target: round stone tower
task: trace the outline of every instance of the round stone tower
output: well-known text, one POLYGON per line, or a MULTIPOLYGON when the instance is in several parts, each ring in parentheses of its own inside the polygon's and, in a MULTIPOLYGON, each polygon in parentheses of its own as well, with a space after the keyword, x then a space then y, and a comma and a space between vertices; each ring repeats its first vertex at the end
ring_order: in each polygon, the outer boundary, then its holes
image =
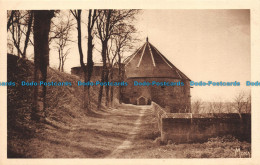
POLYGON ((190 112, 191 101, 190 98, 190 79, 183 73, 177 68, 150 43, 147 37, 146 43, 142 46, 132 55, 127 58, 124 62, 125 75, 125 79, 128 83, 128 86, 122 88, 122 101, 126 103, 141 105, 144 104, 149 104, 153 101, 173 113, 184 113, 190 112), (156 81, 158 85, 153 85, 156 81), (138 81, 139 85, 136 85, 138 81), (149 82, 152 85, 148 85, 149 82))

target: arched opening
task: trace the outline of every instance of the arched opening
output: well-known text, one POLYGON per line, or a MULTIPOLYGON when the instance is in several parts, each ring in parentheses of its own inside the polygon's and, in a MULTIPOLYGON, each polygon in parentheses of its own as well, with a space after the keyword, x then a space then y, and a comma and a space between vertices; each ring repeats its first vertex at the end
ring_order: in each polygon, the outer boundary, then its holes
POLYGON ((141 97, 140 99, 139 97, 139 105, 146 105, 146 101, 145 98, 141 97))
POLYGON ((140 96, 137 100, 137 105, 147 105, 148 103, 148 99, 146 97, 142 96, 140 96))

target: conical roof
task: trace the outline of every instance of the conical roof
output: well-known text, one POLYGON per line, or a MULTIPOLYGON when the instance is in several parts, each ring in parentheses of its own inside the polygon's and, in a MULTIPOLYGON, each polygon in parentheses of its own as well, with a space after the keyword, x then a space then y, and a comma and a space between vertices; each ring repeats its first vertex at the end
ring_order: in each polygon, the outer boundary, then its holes
POLYGON ((170 78, 183 79, 190 80, 188 77, 177 68, 164 56, 149 42, 147 37, 147 39, 146 43, 137 50, 134 54, 130 56, 124 61, 125 65, 126 76, 129 78, 140 77, 162 78, 170 78))

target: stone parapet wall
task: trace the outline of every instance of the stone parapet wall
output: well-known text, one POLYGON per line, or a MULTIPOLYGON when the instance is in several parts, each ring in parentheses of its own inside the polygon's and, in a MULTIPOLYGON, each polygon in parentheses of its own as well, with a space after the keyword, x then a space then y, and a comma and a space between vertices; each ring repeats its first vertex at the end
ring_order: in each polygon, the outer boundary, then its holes
POLYGON ((158 128, 160 132, 162 127, 161 124, 162 126, 162 120, 161 120, 163 116, 167 115, 166 114, 166 111, 163 110, 161 106, 160 106, 154 102, 153 101, 151 105, 152 105, 153 112, 154 111, 157 118, 158 124, 158 128))
POLYGON ((152 106, 158 120, 158 127, 161 133, 161 137, 162 141, 166 142, 169 140, 179 143, 194 142, 201 142, 205 141, 209 138, 214 137, 226 135, 231 135, 237 138, 242 141, 251 141, 251 114, 241 114, 241 116, 236 113, 231 113, 229 114, 225 113, 203 114, 181 113, 168 113, 161 107, 157 103, 152 102, 152 106))

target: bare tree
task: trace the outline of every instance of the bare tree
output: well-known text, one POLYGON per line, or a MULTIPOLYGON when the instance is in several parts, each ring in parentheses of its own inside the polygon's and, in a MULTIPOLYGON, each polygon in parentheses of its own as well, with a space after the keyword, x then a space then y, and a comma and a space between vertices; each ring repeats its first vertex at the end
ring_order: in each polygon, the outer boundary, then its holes
POLYGON ((214 109, 214 113, 223 113, 224 111, 224 104, 221 98, 214 100, 214 102, 212 102, 214 109))
POLYGON ((243 108, 246 104, 246 100, 245 102, 246 96, 244 91, 240 91, 234 98, 234 107, 239 115, 241 119, 241 114, 243 110, 243 108))
MULTIPOLYGON (((93 61, 93 50, 94 46, 93 42, 94 34, 93 35, 95 23, 97 19, 97 11, 95 10, 92 11, 91 8, 88 13, 88 40, 87 47, 88 45, 87 58, 87 72, 85 76, 85 79, 87 82, 91 80, 91 76, 92 76, 94 62, 93 61)), ((90 86, 88 86, 87 94, 88 96, 88 104, 90 107, 90 86)))
MULTIPOLYGON (((112 49, 113 49, 113 40, 115 39, 111 38, 111 42, 109 48, 108 50, 107 48, 107 52, 108 66, 108 77, 109 81, 113 81, 114 68, 113 67, 114 63, 116 59, 116 55, 112 49), (111 57, 112 59, 110 59, 110 55, 112 55, 112 57, 111 57)), ((113 86, 109 87, 112 88, 108 91, 110 91, 110 103, 112 106, 113 102, 113 88, 114 90, 113 86)))
POLYGON ((32 45, 32 40, 31 42, 30 37, 32 26, 33 18, 32 11, 12 11, 14 10, 10 11, 9 10, 10 16, 8 16, 7 31, 9 30, 11 34, 12 38, 13 45, 15 46, 17 50, 17 54, 20 58, 21 54, 24 59, 26 56, 26 52, 28 45, 29 41, 30 41, 32 45), (24 40, 23 47, 23 52, 22 49, 22 43, 24 40))
MULTIPOLYGON (((34 20, 34 24, 33 28, 34 36, 34 65, 35 63, 34 72, 34 82, 38 82, 41 81, 46 82, 47 76, 47 67, 49 64, 49 35, 51 20, 54 16, 54 11, 42 10, 35 10, 34 12, 33 10, 34 20)), ((32 119, 40 120, 39 119, 43 116, 45 119, 46 115, 45 111, 46 105, 46 86, 42 86, 36 85, 38 86, 34 86, 34 95, 33 106, 32 119)))
POLYGON ((233 108, 232 103, 228 102, 227 102, 225 106, 226 112, 228 113, 232 113, 233 112, 233 108))
MULTIPOLYGON (((116 26, 115 30, 115 34, 112 38, 112 43, 114 43, 114 48, 111 52, 112 56, 112 63, 111 68, 114 66, 114 62, 115 62, 117 67, 118 67, 118 75, 117 79, 121 82, 123 80, 122 65, 122 61, 123 55, 124 53, 132 50, 135 42, 139 41, 138 37, 137 36, 133 36, 137 33, 137 30, 133 24, 135 24, 132 22, 136 19, 135 18, 133 14, 132 17, 130 17, 124 22, 116 26)), ((114 93, 114 88, 115 87, 111 86, 110 95, 110 100, 111 104, 113 103, 114 93)), ((118 93, 119 97, 119 101, 121 104, 122 92, 122 88, 120 85, 119 87, 118 93)), ((110 69, 111 70, 109 76, 110 74, 110 80, 113 80, 114 76, 114 69, 110 69)), ((136 10, 136 15, 138 12, 138 10, 136 10)))
POLYGON ((210 102, 209 101, 208 106, 207 110, 208 108, 208 113, 214 113, 216 108, 216 104, 213 103, 215 102, 210 102))
MULTIPOLYGON (((81 28, 81 15, 82 11, 80 10, 71 10, 71 12, 75 18, 77 22, 77 26, 78 38, 78 47, 80 59, 81 70, 82 69, 84 73, 84 78, 85 76, 87 71, 86 66, 85 66, 83 57, 84 57, 82 49, 82 41, 81 36, 82 38, 81 33, 82 35, 81 28)), ((83 108, 85 108, 87 103, 86 100, 85 92, 84 92, 83 97, 83 108)), ((84 85, 84 91, 86 87, 84 85)))
MULTIPOLYGON (((107 65, 108 42, 111 37, 118 34, 115 30, 115 27, 129 18, 136 14, 136 10, 98 10, 98 18, 96 24, 97 24, 98 38, 100 39, 102 46, 101 56, 102 56, 103 67, 101 77, 101 82, 108 82, 109 78, 109 71, 107 65)), ((98 99, 98 110, 99 108, 100 110, 103 93, 103 86, 100 86, 99 94, 98 99)), ((106 86, 106 105, 110 104, 109 103, 109 86, 106 86)))
POLYGON ((59 17, 55 24, 53 24, 54 28, 54 35, 56 38, 54 39, 55 47, 59 54, 59 68, 58 66, 59 71, 65 72, 64 71, 64 65, 70 50, 69 44, 71 44, 68 42, 72 42, 71 30, 73 25, 72 22, 72 20, 70 18, 70 12, 69 15, 65 18, 62 17, 62 15, 60 16, 59 17))
POLYGON ((14 10, 10 10, 12 11, 7 11, 8 20, 7 25, 7 31, 8 31, 10 27, 13 23, 13 19, 15 12, 14 10), (9 15, 9 13, 10 13, 10 14, 9 15))
POLYGON ((21 29, 21 25, 20 21, 21 17, 21 13, 20 11, 16 11, 13 16, 12 18, 12 22, 10 31, 12 35, 13 43, 17 50, 17 54, 19 58, 20 57, 22 53, 20 46, 22 34, 21 29))
POLYGON ((201 110, 203 106, 203 101, 201 99, 197 99, 193 102, 192 103, 192 113, 196 114, 201 113, 201 110))
POLYGON ((28 23, 26 35, 24 46, 23 55, 24 59, 26 56, 26 52, 28 45, 29 39, 30 41, 30 36, 32 27, 33 17, 33 12, 32 11, 28 11, 29 16, 28 19, 27 23, 28 21, 28 23))
MULTIPOLYGON (((98 10, 99 15, 97 19, 96 25, 97 25, 98 36, 100 39, 102 46, 102 51, 101 53, 103 65, 101 76, 101 82, 107 81, 108 79, 107 59, 107 54, 108 40, 110 39, 113 28, 111 21, 112 10, 98 10)), ((101 85, 99 90, 98 101, 98 109, 102 108, 101 107, 102 98, 103 94, 103 86, 101 85)), ((106 104, 108 104, 108 92, 107 95, 106 104)))
MULTIPOLYGON (((88 43, 87 62, 87 66, 84 62, 84 57, 82 49, 81 30, 81 15, 82 11, 80 10, 71 10, 71 12, 75 18, 77 22, 78 40, 78 48, 80 57, 80 61, 81 69, 83 70, 84 74, 84 80, 85 82, 90 81, 92 73, 93 67, 93 47, 94 49, 93 40, 93 31, 96 19, 97 19, 97 14, 96 10, 92 11, 93 10, 89 10, 88 15, 88 43)), ((84 86, 83 105, 84 108, 87 108, 88 112, 90 109, 90 96, 89 87, 84 86)))
POLYGON ((247 96, 245 106, 245 113, 251 113, 251 94, 250 92, 247 96))

